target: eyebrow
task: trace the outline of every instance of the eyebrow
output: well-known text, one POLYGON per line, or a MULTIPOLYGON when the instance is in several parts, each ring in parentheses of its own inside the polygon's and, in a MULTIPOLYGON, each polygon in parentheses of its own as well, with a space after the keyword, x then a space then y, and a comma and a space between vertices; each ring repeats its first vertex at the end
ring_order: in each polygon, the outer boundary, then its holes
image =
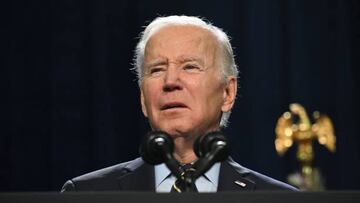
POLYGON ((201 64, 202 65, 204 64, 203 60, 201 58, 192 56, 180 56, 178 59, 178 60, 180 63, 191 62, 197 62, 201 64))
MULTIPOLYGON (((202 59, 198 57, 190 56, 181 56, 176 59, 176 62, 182 64, 182 63, 191 62, 197 62, 201 64, 199 65, 204 65, 204 63, 202 59)), ((156 66, 161 65, 165 65, 169 63, 168 59, 165 59, 161 58, 159 59, 155 59, 145 64, 145 68, 147 68, 156 66)))
POLYGON ((160 65, 164 65, 168 63, 168 60, 164 59, 157 59, 153 60, 145 64, 145 68, 147 68, 160 65))

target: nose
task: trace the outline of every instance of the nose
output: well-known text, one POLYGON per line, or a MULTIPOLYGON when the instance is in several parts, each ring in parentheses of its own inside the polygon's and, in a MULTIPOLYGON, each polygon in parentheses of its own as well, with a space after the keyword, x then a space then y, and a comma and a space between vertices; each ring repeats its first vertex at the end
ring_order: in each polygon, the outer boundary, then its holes
POLYGON ((174 67, 169 67, 167 71, 166 72, 164 79, 164 83, 163 90, 165 92, 169 92, 177 90, 181 90, 182 88, 181 82, 180 80, 180 76, 178 70, 174 67))

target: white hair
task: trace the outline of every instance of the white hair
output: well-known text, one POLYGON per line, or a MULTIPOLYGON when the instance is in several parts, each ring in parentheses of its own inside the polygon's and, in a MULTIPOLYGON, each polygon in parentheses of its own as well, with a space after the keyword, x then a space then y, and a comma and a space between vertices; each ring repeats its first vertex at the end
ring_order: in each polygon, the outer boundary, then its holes
MULTIPOLYGON (((179 26, 193 26, 201 28, 206 30, 213 34, 219 44, 221 51, 221 72, 224 79, 230 76, 238 77, 238 71, 237 66, 235 62, 233 51, 229 38, 225 32, 221 29, 202 19, 198 17, 188 16, 175 16, 158 17, 151 22, 140 35, 140 39, 136 47, 135 52, 134 65, 134 69, 137 75, 139 87, 141 85, 143 77, 143 68, 145 49, 147 43, 151 36, 152 36, 163 27, 171 25, 179 26)), ((221 118, 220 125, 222 127, 226 127, 231 113, 231 111, 223 113, 221 118)))

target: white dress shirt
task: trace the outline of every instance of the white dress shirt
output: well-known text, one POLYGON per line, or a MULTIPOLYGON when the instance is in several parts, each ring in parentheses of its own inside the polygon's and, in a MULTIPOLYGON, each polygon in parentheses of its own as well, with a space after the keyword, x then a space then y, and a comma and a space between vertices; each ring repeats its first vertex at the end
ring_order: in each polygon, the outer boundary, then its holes
MULTIPOLYGON (((195 182, 196 187, 199 193, 200 192, 215 192, 217 191, 218 183, 220 168, 220 163, 216 163, 202 176, 199 177, 195 182)), ((172 187, 176 180, 176 176, 172 175, 170 171, 165 164, 160 164, 155 166, 155 186, 156 192, 163 193, 168 193, 170 192, 172 187)))

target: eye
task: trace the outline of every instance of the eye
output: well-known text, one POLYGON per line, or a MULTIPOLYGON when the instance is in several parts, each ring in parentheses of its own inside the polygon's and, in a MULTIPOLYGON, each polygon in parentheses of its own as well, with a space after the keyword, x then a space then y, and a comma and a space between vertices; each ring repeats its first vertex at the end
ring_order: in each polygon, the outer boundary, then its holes
POLYGON ((188 72, 197 72, 201 70, 201 69, 198 65, 194 64, 187 64, 183 66, 183 70, 187 71, 188 72))
POLYGON ((150 67, 149 73, 150 75, 155 76, 161 74, 164 70, 165 72, 165 68, 163 67, 152 67, 151 69, 150 67))

